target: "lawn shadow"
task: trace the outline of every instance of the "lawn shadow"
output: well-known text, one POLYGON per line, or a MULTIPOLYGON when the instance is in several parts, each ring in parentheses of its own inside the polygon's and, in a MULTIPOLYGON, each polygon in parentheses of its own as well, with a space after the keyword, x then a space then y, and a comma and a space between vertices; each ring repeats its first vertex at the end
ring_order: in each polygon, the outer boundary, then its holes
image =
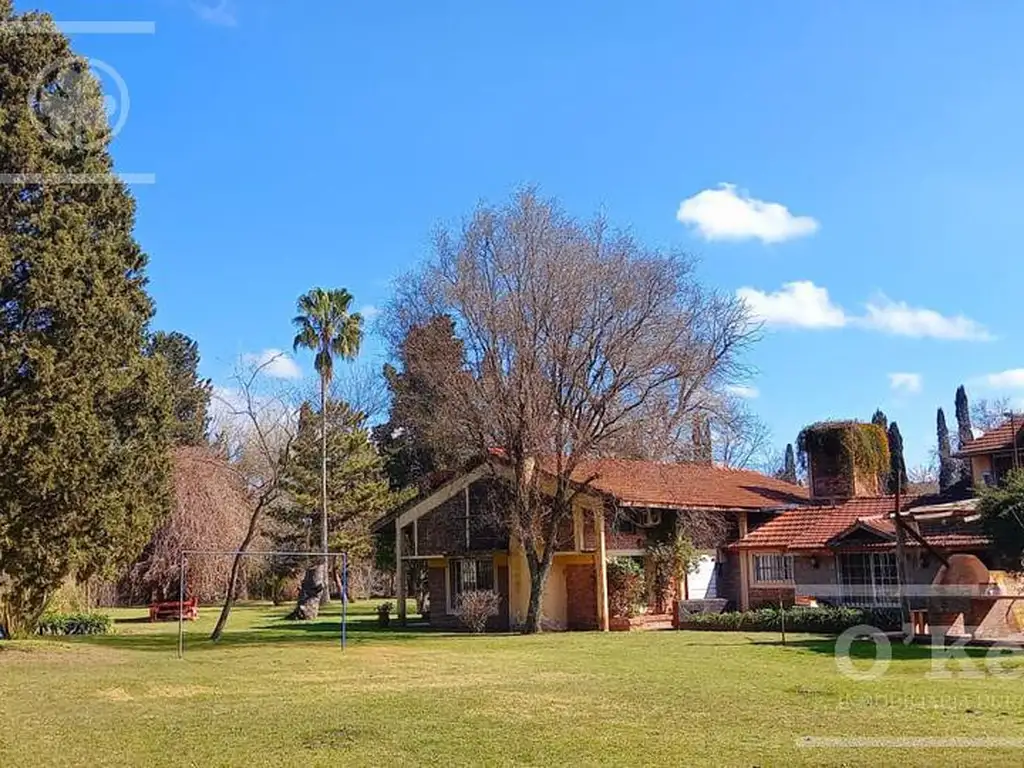
MULTIPOLYGON (((831 656, 835 656, 838 638, 824 638, 818 639, 810 639, 790 640, 783 644, 780 639, 772 641, 755 641, 751 644, 792 648, 804 652, 831 656)), ((933 657, 934 649, 930 644, 912 643, 908 644, 898 639, 889 641, 892 662, 929 660, 933 657)), ((855 659, 874 660, 878 654, 878 643, 869 639, 858 639, 849 645, 847 655, 855 659)), ((950 653, 962 653, 969 658, 984 659, 989 653, 989 648, 965 646, 954 649, 946 649, 950 653)), ((1023 654, 1015 653, 1018 657, 1023 654)))
MULTIPOLYGON (((211 610, 201 616, 199 622, 186 622, 184 640, 187 652, 203 651, 226 647, 309 643, 341 645, 341 617, 340 606, 322 610, 318 619, 306 622, 285 620, 283 610, 269 608, 253 618, 251 611, 247 617, 252 624, 232 629, 232 621, 244 619, 233 616, 219 641, 214 642, 209 639, 217 615, 211 610)), ((153 631, 134 631, 128 627, 151 624, 145 616, 115 619, 115 626, 126 625, 127 632, 65 639, 80 643, 116 649, 150 652, 176 653, 178 642, 177 621, 152 623, 153 631)), ((349 616, 346 628, 347 645, 357 646, 373 642, 382 643, 407 642, 426 637, 437 637, 452 633, 432 629, 428 623, 417 621, 403 627, 395 624, 388 628, 378 627, 376 615, 365 610, 356 610, 349 616)))

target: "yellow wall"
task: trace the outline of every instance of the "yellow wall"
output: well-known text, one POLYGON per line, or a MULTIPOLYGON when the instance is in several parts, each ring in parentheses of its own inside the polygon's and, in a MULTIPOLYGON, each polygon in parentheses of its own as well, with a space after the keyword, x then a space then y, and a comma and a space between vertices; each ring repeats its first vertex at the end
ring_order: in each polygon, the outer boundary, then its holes
MULTIPOLYGON (((592 553, 575 554, 571 553, 555 554, 547 580, 541 606, 542 616, 542 627, 546 629, 565 629, 567 625, 567 594, 565 576, 565 569, 567 565, 594 564, 597 555, 592 553)), ((525 620, 528 609, 530 590, 530 578, 529 569, 524 552, 517 543, 513 543, 509 556, 510 584, 510 601, 513 625, 525 620)))
POLYGON ((982 484, 983 473, 992 473, 992 460, 990 455, 971 456, 972 472, 975 484, 982 484))

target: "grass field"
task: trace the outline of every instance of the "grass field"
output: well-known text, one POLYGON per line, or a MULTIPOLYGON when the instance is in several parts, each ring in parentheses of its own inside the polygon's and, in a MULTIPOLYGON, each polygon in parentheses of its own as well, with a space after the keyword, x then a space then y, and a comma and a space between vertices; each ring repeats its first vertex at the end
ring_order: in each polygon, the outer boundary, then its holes
MULTIPOLYGON (((378 630, 369 604, 355 606, 348 651, 340 651, 336 607, 320 622, 299 627, 279 620, 284 609, 250 605, 236 611, 224 640, 216 647, 205 640, 217 612, 208 608, 189 629, 185 660, 176 659, 176 624, 147 624, 142 610, 117 612, 117 634, 100 638, 0 643, 0 765, 350 766, 367 765, 843 765, 1021 765, 1024 749, 877 749, 798 746, 803 737, 1024 738, 1024 680, 1008 675, 965 678, 951 662, 951 680, 927 679, 932 662, 926 648, 894 646, 892 663, 883 678, 865 683, 838 674, 831 640, 792 635, 784 648, 777 636, 680 632, 551 634, 533 637, 445 635, 423 632, 378 630)), ((1002 664, 1011 673, 1024 672, 1024 658, 1002 664)), ((855 656, 873 652, 869 646, 855 646, 855 656)))

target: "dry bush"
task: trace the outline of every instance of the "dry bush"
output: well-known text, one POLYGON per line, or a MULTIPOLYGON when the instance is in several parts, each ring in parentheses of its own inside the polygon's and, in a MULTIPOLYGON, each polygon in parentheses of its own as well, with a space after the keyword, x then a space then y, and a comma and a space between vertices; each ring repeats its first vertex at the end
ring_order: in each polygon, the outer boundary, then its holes
POLYGON ((476 590, 463 593, 460 597, 454 614, 464 626, 475 633, 481 633, 485 630, 488 619, 499 614, 500 608, 500 596, 492 590, 476 590))

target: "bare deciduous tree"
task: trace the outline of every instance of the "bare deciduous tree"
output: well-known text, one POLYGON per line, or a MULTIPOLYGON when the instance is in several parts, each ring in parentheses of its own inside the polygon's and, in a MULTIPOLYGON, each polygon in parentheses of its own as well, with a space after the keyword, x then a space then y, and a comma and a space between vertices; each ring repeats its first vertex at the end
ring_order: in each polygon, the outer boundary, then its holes
POLYGON ((711 425, 713 454, 716 462, 723 466, 742 469, 755 469, 775 464, 769 473, 774 473, 782 464, 775 459, 771 442, 772 436, 770 428, 739 399, 734 397, 725 398, 710 421, 711 425))
POLYGON ((229 458, 230 464, 249 498, 251 513, 233 559, 224 604, 211 637, 215 641, 220 639, 237 595, 238 581, 243 558, 259 532, 264 515, 276 504, 280 503, 285 493, 284 482, 296 429, 295 410, 284 395, 268 391, 263 373, 275 361, 271 359, 235 374, 235 387, 229 392, 215 393, 218 425, 218 440, 229 458))
POLYGON ((596 479, 585 471, 585 459, 622 452, 622 446, 647 447, 652 455, 676 455, 678 446, 689 439, 693 418, 706 408, 706 400, 742 374, 737 354, 758 335, 743 305, 731 297, 705 290, 695 278, 692 261, 680 254, 648 250, 627 233, 613 231, 601 218, 586 224, 567 216, 556 203, 543 200, 527 189, 502 208, 481 206, 459 231, 441 230, 436 236, 433 257, 405 282, 389 310, 391 339, 402 339, 409 328, 439 314, 451 317, 465 350, 467 376, 452 376, 450 371, 436 371, 437 380, 451 383, 450 410, 436 417, 460 422, 478 451, 498 455, 514 476, 507 523, 511 534, 523 547, 532 582, 524 631, 539 631, 541 599, 555 551, 558 529, 571 517, 574 499, 596 479))
MULTIPOLYGON (((174 501, 171 513, 156 530, 142 555, 128 572, 121 586, 130 602, 177 599, 179 581, 180 553, 184 550, 208 549, 217 550, 234 549, 246 531, 251 513, 248 496, 234 467, 214 449, 201 446, 180 446, 172 452, 172 479, 174 490, 174 501)), ((231 563, 219 558, 205 558, 191 565, 188 571, 188 592, 202 600, 211 600, 221 596, 231 563)))
POLYGON ((971 404, 970 410, 972 423, 975 428, 987 432, 997 428, 1007 422, 1007 413, 1011 411, 1011 398, 1003 396, 989 399, 980 399, 971 404))

